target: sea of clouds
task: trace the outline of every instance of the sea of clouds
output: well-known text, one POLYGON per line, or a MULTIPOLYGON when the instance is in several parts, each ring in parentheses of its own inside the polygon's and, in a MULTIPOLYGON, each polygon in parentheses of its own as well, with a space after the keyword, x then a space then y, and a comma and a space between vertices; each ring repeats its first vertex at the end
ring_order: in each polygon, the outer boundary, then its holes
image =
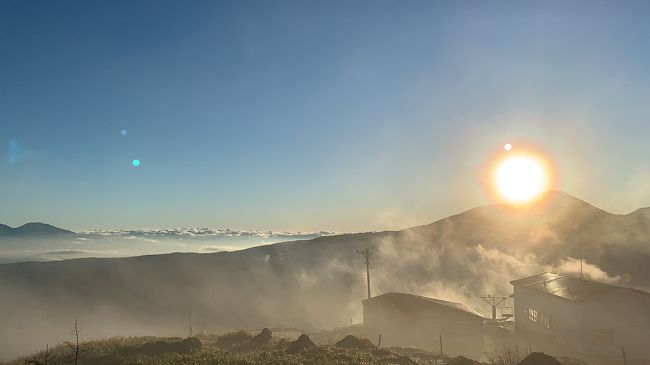
POLYGON ((75 235, 62 237, 10 237, 0 238, 0 263, 10 263, 28 261, 51 261, 67 259, 93 257, 118 257, 150 255, 180 252, 206 253, 238 250, 285 241, 305 240, 338 234, 330 231, 306 232, 299 232, 260 230, 246 230, 203 228, 168 228, 160 229, 149 228, 133 230, 107 230, 91 229, 80 231, 75 235))

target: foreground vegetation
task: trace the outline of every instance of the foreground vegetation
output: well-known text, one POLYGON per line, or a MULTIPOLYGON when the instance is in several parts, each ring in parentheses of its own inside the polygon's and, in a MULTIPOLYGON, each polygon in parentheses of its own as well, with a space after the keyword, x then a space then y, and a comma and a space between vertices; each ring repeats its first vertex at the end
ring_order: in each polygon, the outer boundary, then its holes
MULTIPOLYGON (((237 345, 250 340, 254 337, 243 332, 238 332, 219 337, 215 336, 198 336, 202 347, 184 353, 170 352, 155 354, 134 353, 134 349, 142 348, 157 341, 166 341, 172 343, 181 339, 175 338, 133 337, 125 338, 119 337, 82 343, 84 351, 79 355, 78 364, 83 365, 230 365, 293 364, 369 364, 386 365, 393 364, 400 365, 405 364, 432 363, 434 358, 431 354, 431 361, 422 362, 412 360, 407 356, 391 351, 372 348, 346 348, 334 345, 330 345, 307 348, 294 352, 289 351, 290 340, 273 338, 268 344, 247 353, 239 353, 235 350, 237 345)), ((69 345, 63 344, 7 363, 4 365, 75 365, 74 350, 69 345)), ((418 355, 423 356, 421 350, 418 355)))
MULTIPOLYGON (((70 341, 23 358, 17 359, 4 365, 269 365, 318 365, 322 364, 343 365, 353 364, 366 365, 487 365, 461 356, 453 358, 423 350, 400 348, 379 348, 363 336, 346 335, 335 342, 333 337, 328 337, 327 345, 318 346, 306 335, 273 334, 268 328, 255 335, 244 331, 231 332, 220 336, 204 335, 184 339, 178 338, 146 337, 119 337, 80 343, 76 335, 74 341, 70 341)), ((488 357, 489 365, 587 365, 577 360, 567 363, 540 353, 522 354, 517 349, 507 346, 500 352, 488 357)))

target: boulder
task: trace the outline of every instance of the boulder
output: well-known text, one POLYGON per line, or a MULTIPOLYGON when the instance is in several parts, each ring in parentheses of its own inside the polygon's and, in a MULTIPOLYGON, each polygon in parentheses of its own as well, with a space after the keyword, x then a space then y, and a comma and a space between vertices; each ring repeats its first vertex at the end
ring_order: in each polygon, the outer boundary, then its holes
POLYGON ((295 353, 299 352, 303 350, 317 348, 318 346, 314 344, 308 336, 303 334, 295 341, 290 344, 286 351, 288 353, 295 353))
POLYGON ((364 351, 370 351, 376 348, 368 339, 360 339, 352 335, 346 335, 342 340, 338 341, 335 345, 337 347, 352 349, 356 349, 364 351))
POLYGON ((539 352, 532 352, 525 358, 519 362, 519 365, 561 365, 560 361, 552 356, 539 352))
POLYGON ((271 343, 272 337, 272 332, 268 328, 264 328, 259 334, 255 336, 249 341, 235 348, 235 352, 245 353, 254 351, 259 349, 271 343))
POLYGON ((449 361, 448 365, 479 365, 481 364, 477 361, 467 358, 463 356, 457 356, 449 361))

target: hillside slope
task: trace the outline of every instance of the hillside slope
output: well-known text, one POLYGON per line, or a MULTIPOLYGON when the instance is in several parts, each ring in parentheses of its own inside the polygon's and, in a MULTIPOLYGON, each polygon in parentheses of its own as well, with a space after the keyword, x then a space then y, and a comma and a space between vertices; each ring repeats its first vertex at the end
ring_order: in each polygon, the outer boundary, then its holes
POLYGON ((368 248, 375 252, 371 267, 373 292, 402 291, 462 302, 481 312, 487 312, 478 297, 489 293, 510 294, 509 280, 543 271, 577 271, 581 241, 586 262, 585 272, 594 278, 644 288, 650 287, 650 219, 646 214, 613 215, 561 192, 552 192, 536 206, 514 208, 500 205, 481 207, 426 225, 393 232, 350 234, 262 246, 240 251, 209 254, 175 254, 114 259, 83 259, 54 262, 0 265, 0 300, 5 316, 1 317, 0 353, 28 350, 20 347, 25 338, 38 338, 43 344, 64 334, 76 315, 85 323, 86 336, 105 336, 119 334, 181 334, 185 332, 187 313, 191 311, 195 326, 208 329, 289 325, 307 328, 330 328, 361 320, 361 301, 365 292, 365 271, 356 250, 368 248))

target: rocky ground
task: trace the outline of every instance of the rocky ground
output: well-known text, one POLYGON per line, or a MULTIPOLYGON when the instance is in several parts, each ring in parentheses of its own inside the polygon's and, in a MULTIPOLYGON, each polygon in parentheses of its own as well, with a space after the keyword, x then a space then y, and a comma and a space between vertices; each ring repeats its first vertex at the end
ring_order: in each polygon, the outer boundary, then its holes
MULTIPOLYGON (((416 349, 390 348, 378 348, 368 339, 348 335, 331 344, 317 346, 308 335, 303 334, 293 339, 275 335, 267 328, 258 333, 251 333, 243 331, 232 332, 219 336, 211 336, 207 335, 187 338, 163 338, 145 337, 117 338, 88 342, 81 345, 77 365, 181 365, 213 365, 334 364, 414 365, 418 364, 437 365, 481 365, 477 362, 460 356, 452 358, 416 349)), ((70 344, 63 344, 26 357, 9 362, 4 365, 67 365, 74 364, 74 346, 70 344)), ((491 360, 492 365, 541 365, 560 365, 558 361, 549 356, 540 354, 522 360, 512 354, 506 354, 491 360)))

